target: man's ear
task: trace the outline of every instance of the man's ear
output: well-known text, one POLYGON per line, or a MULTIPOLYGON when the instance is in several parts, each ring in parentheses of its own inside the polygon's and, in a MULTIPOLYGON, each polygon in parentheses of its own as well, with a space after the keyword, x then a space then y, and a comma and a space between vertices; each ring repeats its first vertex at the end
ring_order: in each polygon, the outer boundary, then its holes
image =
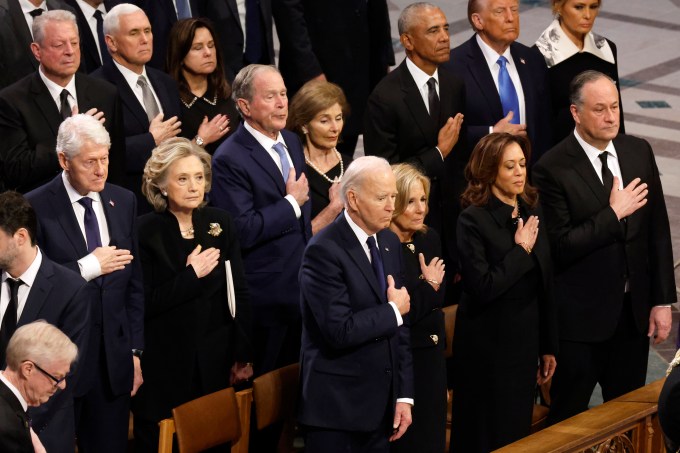
POLYGON ((30 49, 35 59, 39 62, 41 61, 41 54, 40 47, 36 42, 32 42, 30 45, 30 49))
POLYGON ((69 171, 70 167, 70 163, 66 157, 64 152, 62 151, 58 151, 58 160, 60 165, 63 170, 68 171, 69 171))
POLYGON ((411 51, 413 50, 414 46, 411 39, 410 35, 407 33, 402 33, 400 36, 400 41, 402 45, 406 50, 411 51))
POLYGON ((237 99, 237 104, 241 113, 243 113, 244 116, 249 117, 251 116, 250 111, 250 107, 249 103, 246 99, 240 98, 237 99))
POLYGON ((578 115, 578 109, 576 105, 575 104, 571 104, 570 107, 570 111, 574 120, 575 124, 580 125, 580 119, 578 115))

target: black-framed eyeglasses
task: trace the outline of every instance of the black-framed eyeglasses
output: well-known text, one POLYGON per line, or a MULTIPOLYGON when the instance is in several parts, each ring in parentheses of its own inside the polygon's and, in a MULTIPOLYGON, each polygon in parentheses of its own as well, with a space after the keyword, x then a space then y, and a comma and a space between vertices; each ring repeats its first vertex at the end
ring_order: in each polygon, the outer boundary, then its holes
POLYGON ((68 373, 63 377, 60 379, 57 378, 42 368, 36 363, 34 361, 28 360, 26 360, 32 363, 39 371, 49 378, 54 382, 54 386, 56 387, 58 386, 67 379, 70 375, 70 373, 68 373))

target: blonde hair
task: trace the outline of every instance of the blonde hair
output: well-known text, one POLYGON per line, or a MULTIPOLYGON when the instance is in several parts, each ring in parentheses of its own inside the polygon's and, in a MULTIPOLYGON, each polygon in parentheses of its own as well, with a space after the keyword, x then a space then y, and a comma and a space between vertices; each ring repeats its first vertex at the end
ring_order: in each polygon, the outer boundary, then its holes
POLYGON ((39 320, 20 327, 15 331, 8 344, 6 352, 7 367, 12 370, 18 370, 23 362, 27 360, 33 361, 42 365, 63 361, 71 364, 77 359, 78 347, 61 330, 43 320, 39 320))
MULTIPOLYGON (((396 185, 398 193, 395 202, 395 209, 392 215, 392 221, 405 212, 408 205, 409 197, 411 191, 415 184, 421 183, 427 199, 429 203, 430 189, 430 180, 417 168, 413 164, 403 163, 391 166, 396 179, 396 185)), ((424 224, 420 231, 425 232, 428 228, 424 224)), ((428 202, 425 213, 429 212, 429 204, 428 202)))
MULTIPOLYGON (((205 185, 205 193, 209 192, 211 188, 212 173, 211 170, 211 156, 203 149, 188 139, 176 137, 165 141, 155 148, 145 165, 142 184, 142 192, 156 212, 164 212, 167 208, 167 198, 162 193, 162 186, 165 185, 169 168, 176 162, 182 158, 194 156, 198 158, 202 164, 204 169, 205 185)), ((201 206, 205 205, 207 201, 204 200, 201 206)))

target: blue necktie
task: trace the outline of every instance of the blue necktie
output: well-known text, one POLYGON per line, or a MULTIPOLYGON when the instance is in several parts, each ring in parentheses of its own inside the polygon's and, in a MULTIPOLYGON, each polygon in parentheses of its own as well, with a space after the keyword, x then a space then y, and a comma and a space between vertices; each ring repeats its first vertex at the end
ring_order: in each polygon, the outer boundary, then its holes
POLYGON ((246 18, 246 30, 244 30, 245 44, 245 49, 244 56, 247 63, 260 63, 262 56, 262 49, 263 45, 262 34, 262 28, 260 17, 260 7, 259 0, 245 0, 246 18))
POLYGON ((192 17, 190 7, 188 1, 189 0, 176 0, 176 4, 177 14, 178 19, 185 19, 190 18, 192 17))
POLYGON ((503 115, 506 116, 511 111, 513 111, 513 117, 510 123, 515 124, 520 124, 520 117, 519 102, 516 90, 506 67, 507 59, 501 55, 497 61, 500 67, 498 79, 499 93, 503 110, 503 115))
POLYGON ((90 253, 98 247, 101 247, 101 240, 99 227, 97 218, 92 206, 92 200, 88 197, 84 197, 77 201, 85 208, 84 225, 88 252, 90 253))
POLYGON ((369 249, 371 257, 371 264, 375 275, 381 290, 381 294, 386 294, 386 278, 384 273, 384 269, 382 259, 376 244, 375 238, 372 236, 368 236, 367 242, 369 249))
POLYGON ((284 181, 285 184, 287 181, 290 169, 290 165, 287 157, 285 148, 283 144, 278 141, 273 147, 277 153, 280 159, 281 165, 281 169, 284 181))
POLYGON ((102 64, 112 62, 112 58, 108 52, 108 48, 105 41, 105 35, 103 31, 103 14, 100 10, 96 10, 94 15, 96 22, 97 37, 100 49, 101 56, 101 60, 102 64))

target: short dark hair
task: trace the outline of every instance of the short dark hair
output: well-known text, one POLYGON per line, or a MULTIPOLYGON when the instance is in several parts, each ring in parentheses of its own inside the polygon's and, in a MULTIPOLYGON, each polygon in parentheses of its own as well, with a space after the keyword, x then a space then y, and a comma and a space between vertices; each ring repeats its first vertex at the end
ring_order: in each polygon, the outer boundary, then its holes
POLYGON ((583 104, 582 92, 585 85, 603 78, 608 80, 615 85, 617 84, 612 78, 605 74, 595 70, 587 70, 582 72, 573 78, 570 84, 570 103, 578 107, 583 104))
POLYGON ((31 245, 36 246, 37 218, 34 210, 27 200, 20 193, 13 191, 6 191, 0 194, 0 228, 6 233, 13 236, 20 228, 24 228, 28 231, 31 241, 31 245))

